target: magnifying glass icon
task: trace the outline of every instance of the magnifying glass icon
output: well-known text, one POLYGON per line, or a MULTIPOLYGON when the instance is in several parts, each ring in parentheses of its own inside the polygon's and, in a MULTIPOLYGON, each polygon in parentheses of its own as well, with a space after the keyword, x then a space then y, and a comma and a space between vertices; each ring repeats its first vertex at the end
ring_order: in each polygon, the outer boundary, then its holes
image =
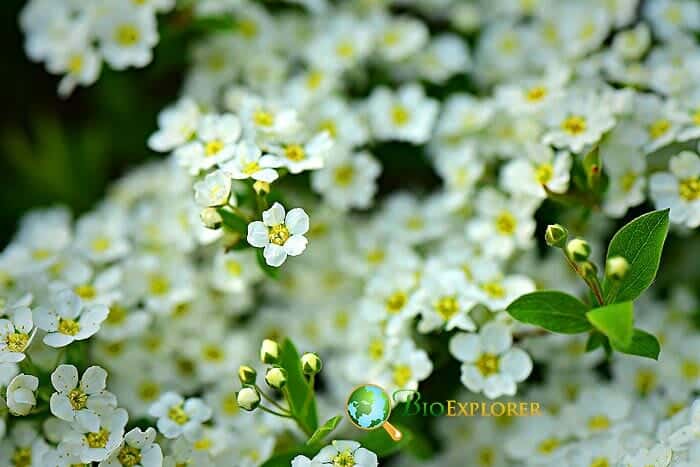
POLYGON ((361 430, 372 431, 379 428, 383 428, 394 441, 400 441, 402 437, 402 433, 395 426, 388 422, 391 412, 392 406, 390 398, 384 389, 374 384, 365 384, 355 388, 351 393, 347 401, 345 411, 352 424, 361 430))

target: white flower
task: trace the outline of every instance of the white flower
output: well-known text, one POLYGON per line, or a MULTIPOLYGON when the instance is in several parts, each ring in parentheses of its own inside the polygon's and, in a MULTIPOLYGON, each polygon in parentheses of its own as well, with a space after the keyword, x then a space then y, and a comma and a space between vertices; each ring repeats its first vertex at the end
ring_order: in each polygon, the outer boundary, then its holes
POLYGON ((24 353, 30 344, 36 331, 32 332, 34 328, 31 310, 27 307, 19 307, 12 309, 8 316, 9 319, 0 319, 0 363, 14 363, 21 362, 25 357, 24 353))
POLYGON ((330 445, 325 447, 315 456, 311 464, 305 464, 303 459, 295 458, 292 462, 292 467, 303 467, 306 465, 315 466, 320 464, 325 465, 350 466, 357 467, 378 467, 377 455, 361 446, 359 442, 353 441, 334 440, 330 445))
POLYGON ((380 140, 396 140, 419 144, 425 143, 429 139, 438 111, 438 102, 426 97, 422 88, 416 84, 405 84, 395 93, 384 87, 375 89, 369 98, 367 105, 373 133, 380 140))
POLYGON ((246 140, 240 142, 237 146, 232 160, 220 165, 223 172, 229 174, 232 179, 243 180, 250 178, 259 181, 270 183, 274 181, 278 178, 278 172, 274 169, 280 166, 280 164, 276 157, 268 154, 263 155, 259 147, 251 141, 246 140))
POLYGON ((353 207, 362 209, 370 207, 372 200, 377 189, 376 180, 381 172, 381 166, 368 152, 353 153, 340 149, 333 152, 332 156, 327 160, 324 168, 312 174, 312 188, 324 196, 325 201, 331 205, 345 210, 353 207))
POLYGON ((257 248, 264 248, 263 254, 268 265, 277 267, 284 263, 288 255, 293 256, 300 255, 306 248, 308 241, 304 235, 309 229, 309 218, 302 208, 291 209, 285 216, 285 209, 281 204, 275 203, 271 208, 263 212, 263 221, 253 221, 248 226, 248 234, 247 239, 248 243, 257 248))
POLYGON ((542 138, 543 144, 551 144, 558 148, 568 148, 575 153, 581 153, 586 146, 597 142, 607 130, 613 126, 616 121, 597 95, 587 94, 578 96, 571 96, 555 104, 547 116, 549 129, 542 138))
POLYGON ((645 200, 646 176, 646 160, 641 153, 626 146, 617 145, 609 149, 601 150, 604 166, 608 177, 609 183, 603 203, 603 210, 609 217, 622 217, 627 212, 628 208, 639 205, 645 200))
POLYGON ((63 364, 58 366, 51 376, 52 384, 56 391, 50 396, 50 411, 57 417, 65 421, 71 422, 75 421, 90 431, 94 432, 99 430, 99 419, 97 414, 108 408, 116 408, 117 402, 115 396, 105 390, 107 373, 104 369, 96 366, 89 367, 84 373, 79 383, 78 372, 76 366, 63 364))
POLYGON ((44 343, 52 347, 63 347, 77 340, 85 340, 98 332, 101 323, 107 318, 109 311, 108 307, 101 304, 84 306, 80 297, 68 289, 55 294, 52 298, 52 308, 42 307, 35 310, 35 325, 48 333, 43 339, 44 343))
POLYGON ((36 404, 35 393, 39 384, 39 379, 33 375, 19 374, 13 378, 7 386, 6 395, 6 403, 9 410, 13 415, 20 416, 28 415, 31 410, 36 404))
POLYGON ((241 134, 241 125, 238 117, 232 114, 209 114, 203 116, 199 123, 195 139, 176 149, 174 154, 179 164, 189 169, 192 174, 197 174, 201 170, 208 169, 231 158, 236 148, 236 143, 241 134))
POLYGON ((183 98, 174 105, 163 110, 158 116, 158 121, 159 129, 149 137, 148 144, 150 148, 156 151, 163 152, 170 151, 186 143, 195 136, 201 117, 200 109, 194 100, 187 98, 183 98))
POLYGON ((456 328, 467 331, 474 331, 476 326, 469 316, 469 312, 476 303, 478 295, 472 285, 468 284, 462 271, 454 270, 446 270, 427 273, 422 285, 411 298, 411 306, 416 308, 422 317, 418 327, 419 332, 426 333, 443 328, 448 331, 456 328))
POLYGON ((143 431, 138 428, 131 429, 124 437, 124 440, 121 446, 115 449, 109 457, 100 463, 98 467, 162 467, 163 455, 160 446, 155 442, 156 436, 156 430, 150 427, 143 431))
POLYGON ((63 448, 68 452, 80 458, 83 463, 100 462, 106 459, 114 450, 120 446, 123 440, 124 432, 128 419, 128 414, 125 409, 120 408, 112 410, 107 410, 98 414, 98 421, 97 430, 77 423, 71 425, 72 430, 64 436, 63 440, 59 445, 59 449, 63 448))
POLYGON ((79 43, 68 47, 60 53, 51 56, 47 61, 47 69, 54 73, 66 74, 59 83, 58 90, 59 95, 64 97, 70 95, 77 85, 87 86, 93 84, 99 76, 101 69, 101 58, 94 47, 80 40, 79 43))
POLYGON ((517 390, 516 383, 524 381, 529 375, 532 370, 532 361, 527 353, 520 349, 512 347, 512 337, 511 332, 507 325, 499 322, 490 322, 483 326, 478 335, 462 333, 455 335, 449 342, 450 353, 463 363, 461 369, 461 381, 471 391, 484 393, 486 397, 492 399, 505 395, 514 396, 517 390))
POLYGON ((408 17, 399 17, 379 26, 378 37, 378 52, 385 60, 394 62, 402 60, 407 58, 414 54, 426 44, 429 36, 427 29, 424 23, 408 17))
POLYGON ((545 187, 549 190, 556 193, 565 193, 568 189, 572 159, 570 154, 566 151, 554 152, 551 148, 541 145, 528 145, 526 154, 527 158, 516 159, 508 163, 501 172, 501 185, 509 192, 514 195, 523 195, 543 199, 547 197, 545 187))
MULTIPOLYGON (((386 365, 376 379, 381 387, 385 388, 389 394, 399 389, 405 389, 414 390, 418 388, 419 382, 429 377, 433 370, 433 365, 425 350, 417 348, 416 344, 410 338, 406 338, 395 341, 387 348, 386 365)), ((404 397, 409 393, 403 393, 404 397)), ((367 367, 364 372, 367 373, 367 367)))
POLYGON ((177 438, 183 435, 190 440, 196 439, 199 435, 203 423, 211 418, 212 411, 199 398, 190 398, 186 400, 175 392, 167 392, 161 396, 159 400, 152 405, 149 410, 149 415, 153 417, 157 418, 157 425, 158 429, 166 438, 171 439, 177 438))
POLYGON ((684 151, 671 158, 669 165, 670 172, 654 173, 650 179, 650 186, 651 196, 658 209, 670 208, 670 218, 671 222, 693 228, 700 226, 700 157, 695 153, 688 151, 684 151))
POLYGON ((202 180, 194 184, 195 200, 201 207, 221 206, 227 203, 235 204, 235 197, 228 198, 231 194, 231 179, 227 173, 222 170, 217 170, 210 173, 202 180))
POLYGON ((0 437, 0 466, 17 467, 23 466, 30 467, 47 467, 48 464, 41 463, 44 455, 48 450, 49 446, 42 435, 38 432, 36 424, 32 422, 19 420, 15 422, 6 438, 0 437))
POLYGON ((135 8, 126 5, 116 8, 101 16, 98 31, 100 35, 100 50, 108 64, 119 71, 130 66, 142 67, 148 64, 152 59, 152 49, 158 41, 158 33, 154 13, 145 9, 135 8))
POLYGON ((286 143, 281 146, 272 146, 269 150, 277 156, 276 166, 281 167, 286 167, 291 174, 297 174, 307 170, 316 170, 322 168, 329 152, 333 145, 333 141, 327 131, 322 131, 314 136, 306 142, 290 142, 286 143))

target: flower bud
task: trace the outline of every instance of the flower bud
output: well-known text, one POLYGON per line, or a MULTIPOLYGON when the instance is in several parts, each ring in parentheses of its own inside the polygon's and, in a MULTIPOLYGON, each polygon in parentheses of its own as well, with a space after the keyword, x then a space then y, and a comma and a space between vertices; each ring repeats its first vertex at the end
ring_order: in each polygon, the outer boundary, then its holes
POLYGON ((629 269, 629 263, 624 257, 620 256, 616 256, 608 259, 606 263, 606 275, 614 280, 622 280, 627 273, 629 269))
POLYGON ((585 240, 577 238, 568 242, 566 246, 566 250, 569 256, 575 261, 584 261, 590 256, 591 250, 590 245, 585 240))
POLYGON ((268 364, 276 364, 279 360, 279 355, 280 351, 278 343, 274 341, 269 339, 265 339, 262 343, 260 351, 260 358, 263 363, 268 364))
POLYGON ((211 229, 215 230, 220 228, 223 222, 223 220, 221 216, 215 208, 210 207, 202 210, 200 214, 200 218, 205 227, 211 229))
POLYGON ((583 277, 587 279, 594 279, 597 275, 597 266, 593 263, 589 261, 584 261, 579 264, 579 268, 583 277))
POLYGON ((245 365, 240 365, 238 372, 238 376, 240 380, 243 385, 251 385, 255 384, 257 375, 256 371, 252 367, 245 365))
POLYGON ((271 387, 275 389, 281 390, 285 386, 287 382, 287 373, 285 369, 280 367, 273 367, 268 369, 265 375, 265 380, 267 384, 271 387))
POLYGON ((307 375, 312 375, 316 374, 320 372, 322 368, 322 362, 320 358, 317 354, 309 352, 304 354, 300 357, 303 372, 307 375))
POLYGON ((253 185, 254 190, 258 195, 267 194, 270 192, 270 184, 267 182, 262 181, 258 180, 253 185))
POLYGON ((248 411, 252 411, 256 409, 260 403, 261 399, 259 394, 255 387, 249 386, 244 386, 237 394, 237 402, 238 406, 244 410, 248 411))
POLYGON ((565 247, 568 236, 568 231, 562 226, 558 224, 552 224, 547 227, 545 235, 545 239, 547 244, 552 247, 561 248, 565 247))

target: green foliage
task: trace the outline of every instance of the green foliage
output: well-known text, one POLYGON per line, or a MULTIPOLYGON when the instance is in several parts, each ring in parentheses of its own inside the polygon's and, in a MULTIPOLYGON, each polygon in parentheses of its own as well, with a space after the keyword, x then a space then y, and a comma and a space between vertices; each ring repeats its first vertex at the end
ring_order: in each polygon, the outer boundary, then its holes
POLYGON ((612 347, 616 350, 628 354, 640 356, 657 360, 660 352, 660 345, 656 337, 640 329, 634 329, 630 343, 626 346, 612 340, 612 347))
POLYGON ((397 442, 392 439, 384 429, 378 429, 369 431, 358 440, 362 446, 377 454, 377 456, 382 457, 395 453, 411 445, 415 440, 415 433, 404 425, 393 424, 397 429, 402 432, 402 439, 397 442))
POLYGON ((228 230, 240 234, 245 237, 247 235, 248 223, 247 221, 237 214, 227 209, 223 208, 219 208, 217 211, 221 216, 223 221, 223 226, 228 230))
POLYGON ((575 297, 559 291, 538 291, 519 297, 506 308, 509 314, 519 321, 535 325, 556 333, 573 334, 589 331, 593 327, 586 318, 587 306, 575 297))
POLYGON ((618 344, 623 347, 630 345, 633 332, 634 313, 633 308, 633 303, 630 301, 595 308, 587 312, 586 316, 596 329, 609 338, 613 345, 618 344))
POLYGON ((313 394, 313 389, 307 381, 303 373, 300 361, 300 357, 294 345, 289 339, 285 339, 281 345, 280 352, 280 366, 284 368, 287 372, 287 384, 285 389, 288 394, 289 407, 292 414, 298 421, 301 429, 310 436, 315 432, 318 427, 318 419, 315 398, 313 394))
POLYGON ((338 415, 328 420, 321 426, 316 430, 306 443, 309 447, 319 443, 335 429, 342 419, 342 416, 338 415))
POLYGON ((651 285, 655 278, 660 263, 661 255, 668 230, 669 222, 669 209, 656 211, 638 217, 620 229, 611 240, 607 254, 607 259, 617 256, 621 256, 627 260, 630 266, 624 278, 618 281, 606 279, 603 285, 605 299, 606 303, 617 303, 636 299, 639 295, 651 285))

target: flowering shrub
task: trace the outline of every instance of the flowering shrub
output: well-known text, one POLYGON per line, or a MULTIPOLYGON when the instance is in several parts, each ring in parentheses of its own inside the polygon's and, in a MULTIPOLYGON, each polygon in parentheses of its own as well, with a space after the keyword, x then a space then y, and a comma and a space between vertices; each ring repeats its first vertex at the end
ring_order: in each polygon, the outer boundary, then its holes
POLYGON ((37 208, 20 219, 18 231, 0 257, 0 466, 361 466, 391 465, 478 466, 700 466, 700 343, 697 256, 700 215, 700 47, 700 3, 689 0, 493 1, 424 0, 335 2, 324 0, 269 2, 213 0, 29 0, 20 16, 28 56, 61 77, 59 94, 96 82, 103 61, 115 70, 148 66, 159 38, 175 27, 196 31, 182 92, 161 114, 146 144, 163 158, 136 168, 114 183, 96 208, 74 219, 64 207, 37 208), (420 401, 538 403, 541 415, 432 418, 408 415, 420 401), (367 382, 385 389, 394 407, 387 430, 362 431, 345 417, 348 394, 367 382))

